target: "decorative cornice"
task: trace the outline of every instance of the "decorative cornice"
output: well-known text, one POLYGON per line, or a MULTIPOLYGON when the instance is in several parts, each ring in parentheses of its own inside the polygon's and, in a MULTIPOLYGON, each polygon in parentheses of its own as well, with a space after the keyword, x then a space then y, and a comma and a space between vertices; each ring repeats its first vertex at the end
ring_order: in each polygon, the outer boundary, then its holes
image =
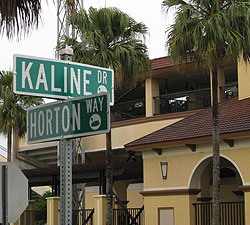
POLYGON ((151 190, 149 191, 145 190, 140 192, 141 195, 145 197, 150 196, 166 196, 183 195, 196 195, 202 190, 200 189, 171 189, 169 190, 151 190))

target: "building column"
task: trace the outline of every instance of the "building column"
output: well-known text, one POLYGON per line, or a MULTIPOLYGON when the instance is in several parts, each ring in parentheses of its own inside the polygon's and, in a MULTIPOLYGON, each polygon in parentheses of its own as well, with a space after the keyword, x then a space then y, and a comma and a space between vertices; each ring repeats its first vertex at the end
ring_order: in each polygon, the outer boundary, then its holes
POLYGON ((154 114, 158 114, 160 112, 160 108, 159 101, 154 101, 153 97, 158 96, 159 96, 159 81, 155 79, 151 78, 147 78, 145 82, 145 86, 146 106, 146 117, 153 116, 154 114))
MULTIPOLYGON (((226 86, 225 85, 225 78, 224 67, 220 66, 218 66, 217 71, 218 88, 217 90, 218 92, 218 102, 220 103, 222 101, 224 96, 223 97, 222 92, 220 87, 226 86)), ((210 69, 210 80, 211 96, 211 106, 213 101, 212 88, 212 72, 210 69)))
POLYGON ((94 215, 94 225, 101 225, 106 224, 106 195, 97 195, 92 197, 94 197, 94 215))
POLYGON ((239 58, 237 66, 238 68, 238 80, 239 100, 245 99, 250 97, 250 90, 249 86, 250 80, 250 62, 244 60, 242 54, 239 58))
POLYGON ((60 206, 59 205, 60 201, 60 197, 48 197, 47 200, 47 225, 57 225, 59 221, 59 210, 60 206))
POLYGON ((245 225, 250 225, 250 214, 248 213, 250 206, 250 186, 244 187, 243 185, 244 190, 243 188, 244 193, 244 197, 245 209, 244 208, 245 214, 245 225))

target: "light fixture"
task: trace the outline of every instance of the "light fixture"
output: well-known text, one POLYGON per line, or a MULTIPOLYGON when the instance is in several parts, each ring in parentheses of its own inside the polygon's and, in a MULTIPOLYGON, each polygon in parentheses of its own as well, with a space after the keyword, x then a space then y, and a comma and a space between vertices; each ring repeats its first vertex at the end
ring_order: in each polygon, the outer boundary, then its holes
POLYGON ((161 165, 162 177, 164 180, 167 179, 168 164, 168 162, 161 162, 161 165))

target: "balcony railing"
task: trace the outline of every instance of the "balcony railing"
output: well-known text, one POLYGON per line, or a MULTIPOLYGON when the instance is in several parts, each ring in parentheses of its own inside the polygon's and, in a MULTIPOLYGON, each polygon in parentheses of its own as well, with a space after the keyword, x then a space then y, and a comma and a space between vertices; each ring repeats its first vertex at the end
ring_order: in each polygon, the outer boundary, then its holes
POLYGON ((143 210, 145 208, 127 208, 127 211, 126 211, 123 209, 113 209, 113 216, 112 225, 137 225, 143 225, 143 217, 144 219, 143 210))
MULTIPOLYGON (((220 213, 221 221, 220 225, 245 225, 245 219, 244 202, 221 202, 220 205, 220 213)), ((195 225, 211 225, 212 223, 212 203, 194 203, 195 211, 195 225)))
POLYGON ((211 105, 211 93, 210 88, 207 88, 203 89, 195 90, 184 92, 176 93, 163 95, 155 97, 154 96, 154 100, 155 114, 164 114, 177 112, 181 112, 191 110, 200 109, 205 108, 211 105))
POLYGON ((72 220, 73 220, 75 225, 93 225, 93 219, 94 209, 84 209, 86 210, 80 209, 82 210, 72 210, 72 220))
POLYGON ((224 101, 228 99, 238 95, 238 85, 236 84, 231 84, 229 85, 221 86, 220 89, 221 101, 224 101))
POLYGON ((111 110, 112 114, 111 119, 113 121, 120 121, 138 118, 143 117, 145 117, 145 99, 136 99, 136 100, 125 102, 118 103, 113 106, 111 110))

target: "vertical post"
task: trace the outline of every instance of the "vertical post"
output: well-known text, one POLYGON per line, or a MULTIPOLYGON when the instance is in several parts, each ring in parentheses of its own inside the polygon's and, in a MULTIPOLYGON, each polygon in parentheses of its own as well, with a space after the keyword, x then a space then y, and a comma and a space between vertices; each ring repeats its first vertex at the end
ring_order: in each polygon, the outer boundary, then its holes
MULTIPOLYGON (((72 143, 72 139, 63 139, 63 137, 60 141, 59 146, 60 168, 60 225, 72 225, 72 147, 73 147, 72 143)), ((73 53, 73 49, 68 46, 65 47, 67 48, 62 49, 59 51, 60 59, 62 60, 66 60, 71 61, 72 59, 73 53)))
POLYGON ((72 225, 72 140, 70 139, 61 139, 60 142, 60 185, 60 225, 72 225))
POLYGON ((2 225, 8 225, 8 169, 7 165, 3 165, 2 168, 2 221, 3 221, 2 225))
POLYGON ((106 199, 106 225, 111 225, 112 223, 112 207, 113 187, 113 173, 112 158, 112 154, 111 135, 111 129, 110 132, 106 134, 106 192, 107 190, 106 199))

